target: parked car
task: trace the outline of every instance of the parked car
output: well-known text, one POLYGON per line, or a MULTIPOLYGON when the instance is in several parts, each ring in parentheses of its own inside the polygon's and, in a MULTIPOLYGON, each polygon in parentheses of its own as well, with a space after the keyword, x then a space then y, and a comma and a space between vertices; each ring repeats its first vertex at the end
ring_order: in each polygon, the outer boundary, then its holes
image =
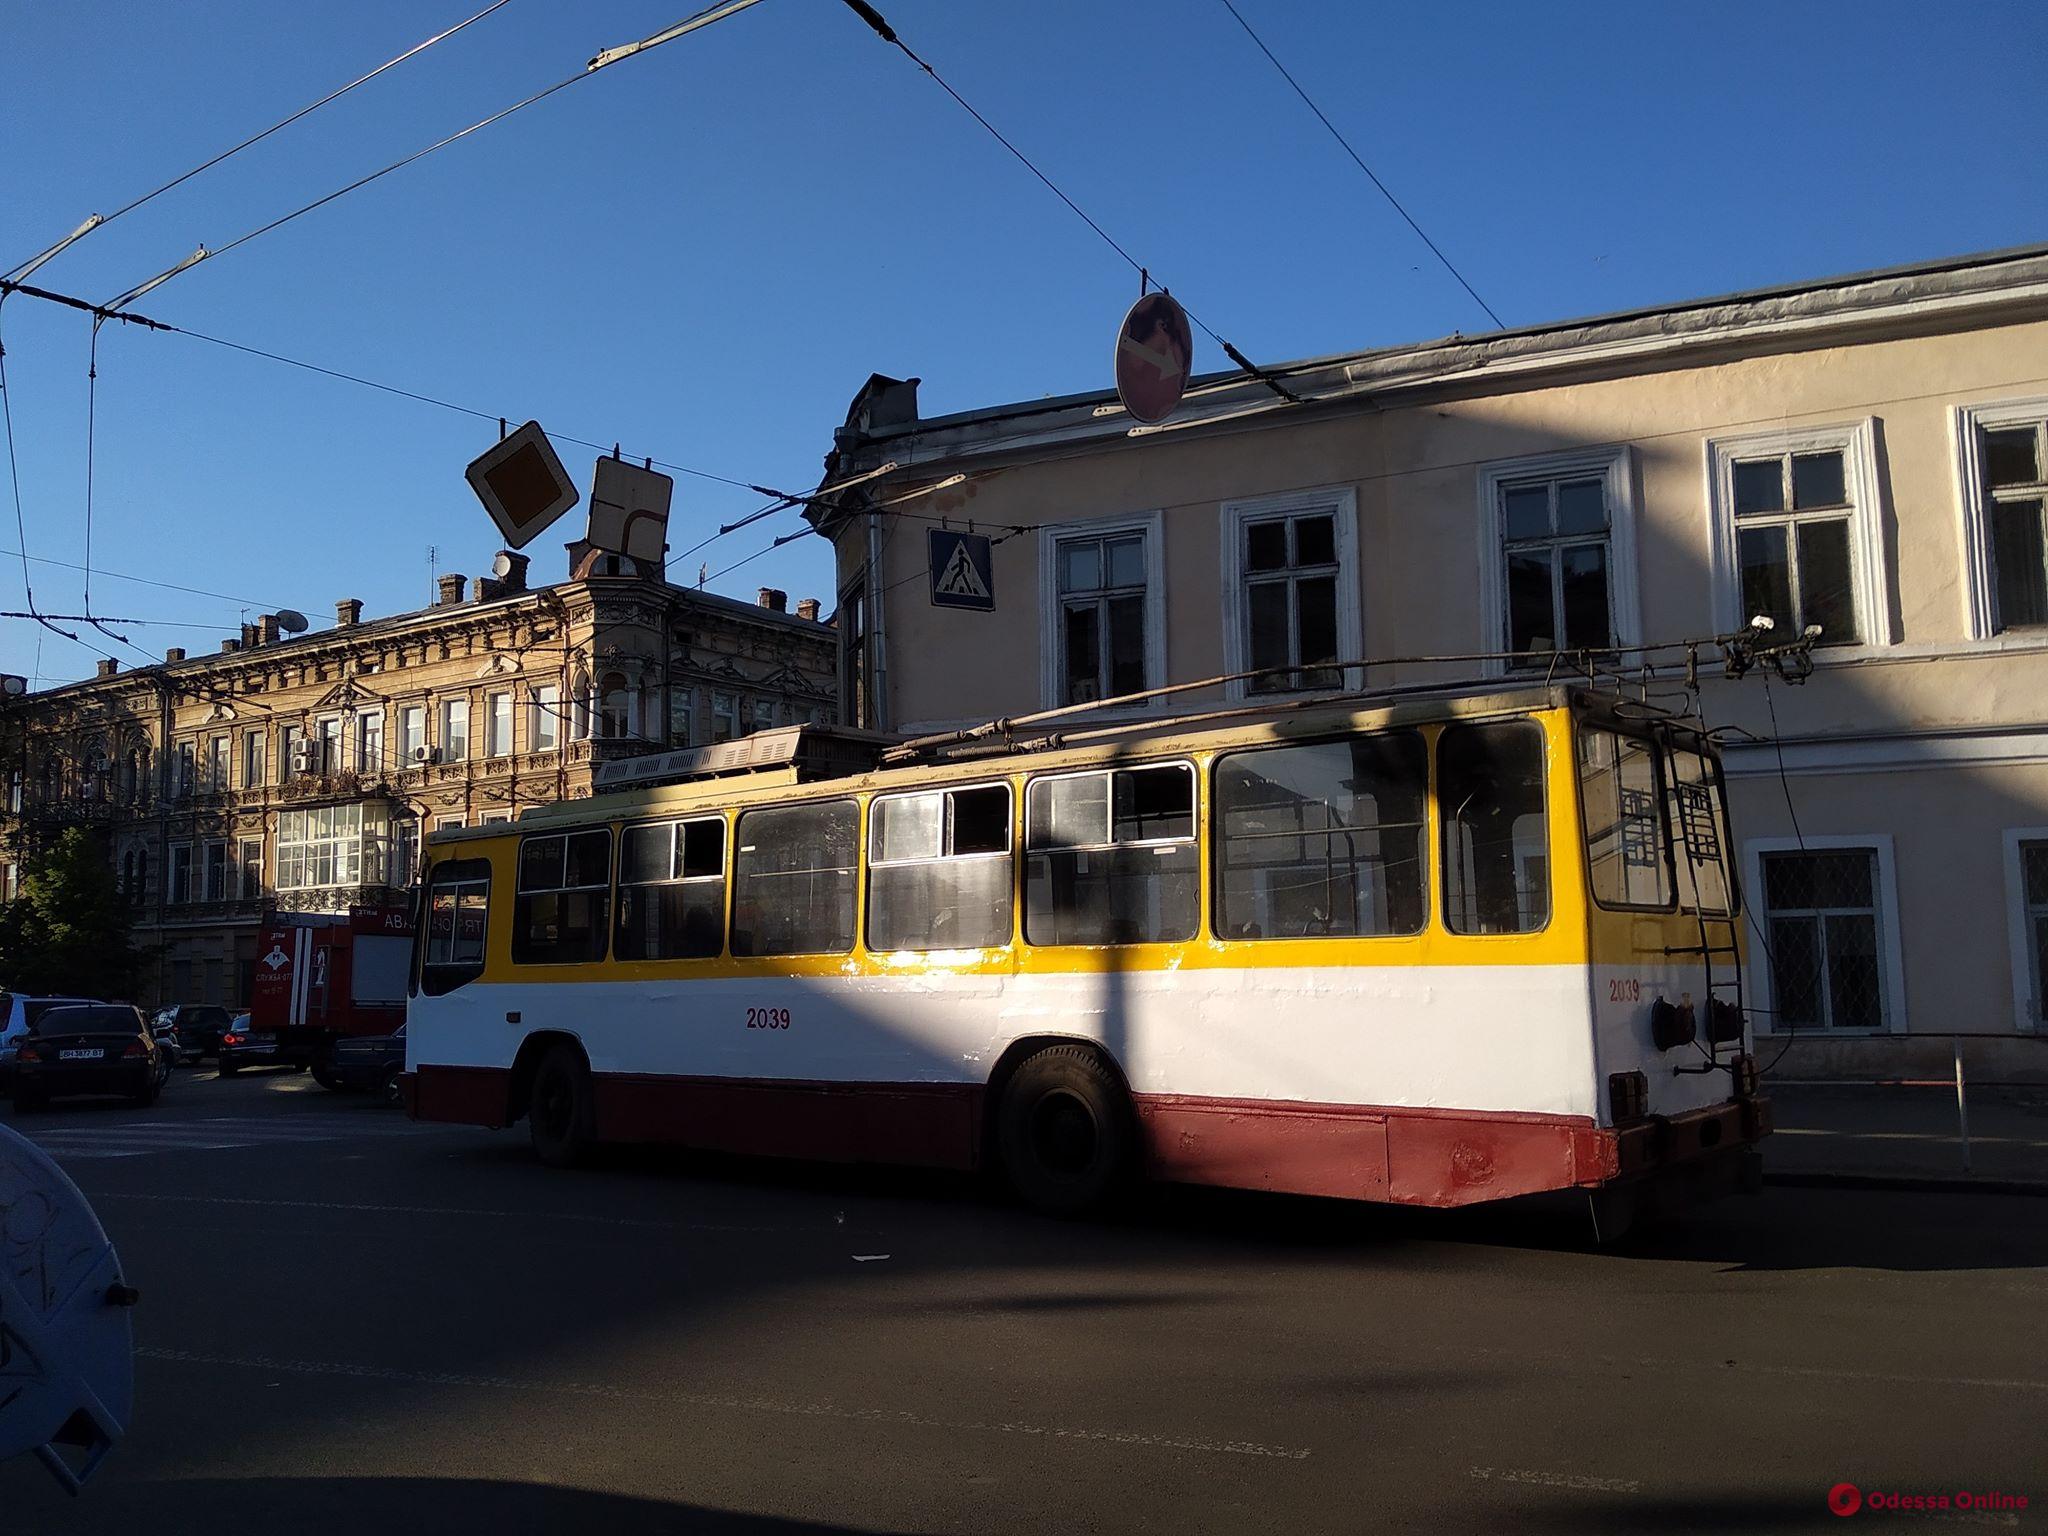
MULTIPOLYGON (((250 1029, 250 1015, 244 1013, 234 1017, 220 1036, 217 1048, 220 1076, 236 1075, 244 1066, 288 1064, 276 1034, 271 1032, 258 1032, 250 1029)), ((297 1063, 294 1070, 304 1070, 297 1063)))
POLYGON ((196 1061, 205 1056, 218 1054, 220 1037, 231 1023, 231 1016, 225 1006, 187 1003, 168 1006, 159 1010, 154 1021, 158 1028, 168 1026, 176 1031, 180 1060, 196 1061))
POLYGON ((385 1102, 396 1104, 399 1098, 399 1079, 405 1067, 406 1053, 405 1027, 401 1024, 396 1031, 386 1035, 349 1037, 338 1040, 325 1066, 324 1086, 345 1090, 365 1090, 373 1092, 385 1102))
POLYGON ((91 1003, 93 999, 59 996, 33 996, 0 991, 0 1087, 11 1079, 17 1050, 42 1014, 52 1008, 91 1003))
POLYGON ((130 1005, 76 1004, 44 1009, 16 1051, 12 1089, 14 1110, 22 1114, 59 1096, 123 1095, 142 1105, 154 1104, 171 1071, 168 1055, 159 1047, 141 1010, 130 1005))

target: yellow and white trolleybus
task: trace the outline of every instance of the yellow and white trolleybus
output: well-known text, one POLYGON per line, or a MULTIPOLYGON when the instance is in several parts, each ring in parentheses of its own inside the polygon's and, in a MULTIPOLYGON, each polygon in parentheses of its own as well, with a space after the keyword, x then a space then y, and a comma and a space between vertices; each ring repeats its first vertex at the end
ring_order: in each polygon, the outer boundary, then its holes
POLYGON ((567 1165, 601 1142, 656 1142, 787 1157, 999 1169, 1027 1200, 1053 1210, 1090 1207, 1132 1176, 1443 1207, 1549 1190, 1733 1184, 1769 1127, 1741 1007, 1739 911, 1717 753, 1693 721, 1586 687, 1498 684, 1319 702, 1278 702, 1168 720, 1087 725, 1033 737, 995 731, 920 749, 808 726, 606 767, 623 788, 428 839, 408 1030, 408 1097, 417 1118, 499 1127, 525 1119, 540 1158, 567 1165))

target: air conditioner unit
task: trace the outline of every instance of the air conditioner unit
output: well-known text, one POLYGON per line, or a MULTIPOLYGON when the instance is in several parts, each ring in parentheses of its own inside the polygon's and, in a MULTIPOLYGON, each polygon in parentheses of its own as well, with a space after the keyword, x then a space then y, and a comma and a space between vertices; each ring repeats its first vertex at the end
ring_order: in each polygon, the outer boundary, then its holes
POLYGON ((293 745, 291 756, 291 769, 294 773, 307 774, 314 772, 318 759, 318 744, 310 741, 301 741, 293 745))
POLYGON ((432 744, 421 744, 413 747, 410 754, 412 762, 423 765, 437 762, 440 757, 440 748, 432 744))

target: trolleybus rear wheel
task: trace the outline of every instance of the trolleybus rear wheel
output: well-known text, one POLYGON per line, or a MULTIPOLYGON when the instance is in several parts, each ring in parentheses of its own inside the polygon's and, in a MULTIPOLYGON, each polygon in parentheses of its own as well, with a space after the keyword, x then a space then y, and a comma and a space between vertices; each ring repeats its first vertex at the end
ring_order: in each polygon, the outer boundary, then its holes
POLYGON ((594 1142, 594 1105, 589 1071, 579 1051, 565 1043, 553 1046, 542 1059, 534 1076, 528 1112, 531 1145, 540 1161, 551 1167, 571 1167, 586 1159, 594 1142))
POLYGON ((1134 1139, 1129 1108, 1120 1081, 1096 1053, 1080 1046, 1050 1046, 1023 1061, 1007 1084, 999 1107, 998 1144, 1002 1166, 1013 1188, 1029 1205, 1054 1214, 1078 1214, 1101 1208, 1118 1192, 1128 1175, 1134 1139))

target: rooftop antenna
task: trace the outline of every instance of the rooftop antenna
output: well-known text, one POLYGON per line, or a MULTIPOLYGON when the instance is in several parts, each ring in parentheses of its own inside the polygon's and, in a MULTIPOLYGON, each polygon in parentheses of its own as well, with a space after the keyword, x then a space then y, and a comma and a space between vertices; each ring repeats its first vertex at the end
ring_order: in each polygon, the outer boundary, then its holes
POLYGON ((430 545, 425 549, 430 572, 429 595, 430 603, 438 596, 438 545, 430 545))

